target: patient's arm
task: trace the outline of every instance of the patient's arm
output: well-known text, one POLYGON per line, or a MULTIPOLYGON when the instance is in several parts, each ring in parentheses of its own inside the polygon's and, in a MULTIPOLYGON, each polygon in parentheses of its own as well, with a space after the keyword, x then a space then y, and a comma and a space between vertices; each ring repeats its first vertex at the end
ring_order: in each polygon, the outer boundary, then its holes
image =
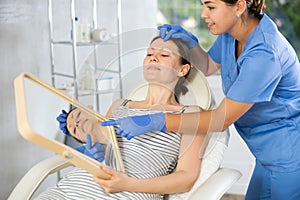
POLYGON ((124 99, 118 99, 114 101, 109 108, 106 114, 107 119, 108 118, 113 115, 113 114, 117 108, 119 108, 121 104, 126 100, 124 99))

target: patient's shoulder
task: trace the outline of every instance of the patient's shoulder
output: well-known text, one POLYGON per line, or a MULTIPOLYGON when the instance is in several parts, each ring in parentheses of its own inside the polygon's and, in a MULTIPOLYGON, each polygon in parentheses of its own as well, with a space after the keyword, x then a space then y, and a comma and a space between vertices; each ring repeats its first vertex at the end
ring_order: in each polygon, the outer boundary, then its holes
POLYGON ((126 99, 118 99, 114 101, 111 105, 110 109, 112 112, 112 113, 125 102, 123 101, 126 101, 126 99))

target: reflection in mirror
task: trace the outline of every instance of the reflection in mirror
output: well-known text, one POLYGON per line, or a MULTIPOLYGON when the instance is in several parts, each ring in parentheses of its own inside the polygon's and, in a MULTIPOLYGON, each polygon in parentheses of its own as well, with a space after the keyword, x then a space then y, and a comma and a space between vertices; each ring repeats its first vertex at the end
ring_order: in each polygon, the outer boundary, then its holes
MULTIPOLYGON (((44 83, 35 77, 27 73, 23 73, 15 79, 15 90, 18 125, 19 130, 22 136, 26 139, 60 155, 75 165, 84 169, 95 175, 109 177, 98 167, 102 165, 95 159, 91 159, 89 155, 79 153, 78 147, 83 147, 81 143, 77 143, 74 147, 77 148, 70 147, 65 144, 65 138, 72 136, 67 136, 59 129, 59 123, 56 118, 60 115, 62 110, 69 112, 71 105, 77 107, 77 109, 81 111, 94 120, 97 124, 106 119, 96 112, 80 103, 64 93, 44 83)), ((104 127, 108 140, 112 143, 113 155, 118 170, 123 171, 123 165, 119 154, 119 150, 117 145, 114 131, 112 127, 104 127)), ((95 141, 92 140, 96 137, 91 137, 93 145, 95 141)))

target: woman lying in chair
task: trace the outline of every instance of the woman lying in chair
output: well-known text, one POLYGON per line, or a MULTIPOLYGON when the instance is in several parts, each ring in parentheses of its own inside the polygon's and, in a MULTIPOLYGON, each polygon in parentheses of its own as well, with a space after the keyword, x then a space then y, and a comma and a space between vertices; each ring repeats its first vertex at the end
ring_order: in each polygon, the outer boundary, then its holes
MULTIPOLYGON (((91 135, 92 141, 105 144, 106 148, 105 157, 105 164, 111 168, 105 167, 103 170, 112 175, 110 180, 103 180, 98 177, 94 177, 81 169, 76 169, 70 172, 58 183, 56 187, 50 188, 39 196, 37 199, 48 199, 52 197, 56 199, 163 199, 165 194, 180 193, 190 191, 199 174, 202 154, 203 152, 202 145, 204 141, 204 136, 193 133, 182 135, 176 132, 169 132, 166 134, 165 127, 161 126, 161 131, 150 132, 141 136, 128 140, 120 136, 117 136, 119 146, 125 169, 125 173, 117 172, 113 160, 113 155, 110 149, 110 144, 105 141, 105 129, 100 125, 98 121, 87 115, 79 109, 75 109, 70 113, 65 113, 65 124, 61 124, 61 128, 66 129, 68 133, 80 140, 85 140, 87 132, 91 135)), ((108 118, 114 119, 126 116, 139 115, 143 115, 149 113, 161 113, 161 111, 177 113, 186 112, 197 112, 202 109, 198 106, 193 106, 181 105, 177 99, 178 96, 187 92, 187 88, 183 87, 183 83, 188 75, 191 67, 189 61, 188 48, 180 40, 172 39, 165 42, 158 36, 152 40, 143 64, 144 73, 144 77, 148 82, 148 90, 146 98, 141 101, 135 101, 127 99, 121 99, 114 102, 107 113, 108 118)), ((92 149, 97 143, 92 146, 89 140, 89 149, 92 149)))

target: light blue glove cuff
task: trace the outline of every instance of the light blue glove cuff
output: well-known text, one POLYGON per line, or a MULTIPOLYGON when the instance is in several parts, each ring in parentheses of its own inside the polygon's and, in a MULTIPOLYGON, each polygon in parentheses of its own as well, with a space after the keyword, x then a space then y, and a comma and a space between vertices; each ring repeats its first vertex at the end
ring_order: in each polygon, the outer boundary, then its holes
POLYGON ((160 113, 144 115, 145 116, 134 116, 131 118, 136 125, 138 126, 137 128, 148 130, 152 129, 158 131, 165 131, 166 129, 165 124, 165 120, 164 113, 160 112, 160 113))

